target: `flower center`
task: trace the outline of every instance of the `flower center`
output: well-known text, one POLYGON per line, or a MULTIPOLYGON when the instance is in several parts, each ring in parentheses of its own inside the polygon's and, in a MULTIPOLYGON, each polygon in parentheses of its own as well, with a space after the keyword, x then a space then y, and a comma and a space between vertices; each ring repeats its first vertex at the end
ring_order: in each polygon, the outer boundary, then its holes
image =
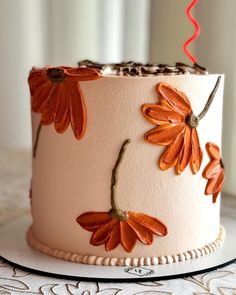
POLYGON ((48 79, 54 82, 63 82, 65 78, 65 71, 61 68, 49 68, 47 71, 47 75, 48 79))
POLYGON ((126 220, 128 219, 128 215, 127 213, 122 211, 118 209, 111 209, 109 212, 111 216, 116 218, 120 220, 126 220))
POLYGON ((185 121, 187 122, 185 123, 189 125, 189 127, 194 128, 196 128, 198 125, 200 120, 198 116, 197 116, 192 113, 191 114, 187 116, 185 121))

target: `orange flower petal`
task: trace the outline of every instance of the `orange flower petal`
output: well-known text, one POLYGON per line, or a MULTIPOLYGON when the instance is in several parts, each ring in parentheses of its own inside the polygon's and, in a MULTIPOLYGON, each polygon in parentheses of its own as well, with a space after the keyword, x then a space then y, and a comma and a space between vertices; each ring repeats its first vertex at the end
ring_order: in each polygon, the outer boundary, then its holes
POLYGON ((114 226, 120 222, 116 219, 112 219, 111 221, 95 230, 91 237, 90 242, 92 245, 97 246, 104 244, 110 236, 111 233, 114 226))
POLYGON ((69 106, 67 103, 67 107, 66 105, 64 112, 63 117, 62 117, 60 122, 54 122, 54 126, 56 130, 58 133, 62 133, 66 131, 69 125, 70 121, 70 113, 69 106))
POLYGON ((123 247, 127 252, 131 252, 135 245, 136 241, 136 235, 134 231, 129 225, 126 221, 120 221, 120 241, 123 247))
POLYGON ((75 81, 70 82, 69 84, 68 82, 67 95, 67 99, 69 100, 70 110, 70 116, 71 126, 75 137, 79 140, 84 134, 86 126, 86 112, 83 97, 79 84, 74 82, 75 81))
POLYGON ((183 146, 182 145, 182 150, 180 154, 179 159, 176 166, 176 172, 177 174, 181 174, 184 171, 188 164, 190 160, 192 153, 191 136, 191 131, 190 127, 186 126, 185 130, 183 146))
POLYGON ((151 232, 145 227, 139 223, 132 219, 129 219, 126 221, 134 231, 138 239, 143 243, 148 245, 152 244, 153 239, 152 232, 151 232))
POLYGON ((95 80, 101 78, 101 74, 96 70, 91 68, 69 68, 63 67, 65 70, 68 77, 72 78, 74 77, 76 81, 88 81, 95 80))
POLYGON ((192 155, 190 161, 191 168, 193 173, 196 174, 199 170, 202 162, 203 154, 201 149, 199 140, 198 135, 196 128, 192 128, 191 138, 192 146, 192 155))
POLYGON ((216 144, 209 142, 206 144, 206 148, 209 155, 211 159, 220 160, 220 152, 219 148, 216 144))
POLYGON ((186 95, 176 89, 165 83, 160 83, 158 84, 157 85, 157 91, 160 96, 160 101, 161 103, 169 106, 172 110, 185 116, 189 114, 192 110, 190 102, 186 95))
POLYGON ((67 113, 67 108, 69 105, 67 94, 67 90, 66 85, 65 83, 59 83, 58 86, 58 100, 55 111, 55 116, 54 123, 56 123, 56 124, 60 123, 65 115, 65 108, 67 113))
POLYGON ((32 97, 32 110, 35 112, 41 112, 46 101, 50 99, 50 95, 51 95, 53 91, 56 86, 55 84, 51 83, 51 81, 46 81, 41 87, 37 88, 32 97))
POLYGON ((222 168, 220 165, 220 164, 219 160, 212 160, 212 161, 208 163, 208 164, 205 168, 203 172, 203 177, 207 178, 205 179, 210 179, 218 176, 219 175, 222 168))
POLYGON ((45 83, 48 81, 48 80, 44 71, 38 71, 32 70, 29 76, 28 81, 30 88, 30 92, 32 97, 33 96, 36 90, 40 87, 45 83))
POLYGON ((87 212, 82 214, 76 219, 80 226, 87 230, 92 232, 98 228, 108 223, 112 220, 112 217, 106 212, 87 212))
POLYGON ((159 220, 158 219, 142 213, 128 212, 129 218, 139 223, 144 226, 150 230, 154 233, 160 236, 164 236, 167 235, 167 229, 165 225, 159 220))
POLYGON ((207 184, 205 192, 208 196, 208 194, 213 194, 217 192, 220 192, 222 188, 224 180, 224 171, 222 168, 218 176, 210 179, 207 184))
POLYGON ((184 128, 185 128, 185 124, 176 124, 178 125, 172 124, 164 124, 166 125, 161 125, 157 127, 156 127, 149 131, 145 133, 145 138, 148 142, 165 146, 170 144, 175 140, 179 133, 183 132, 184 128))
POLYGON ((120 223, 116 224, 112 230, 110 235, 107 241, 106 242, 105 247, 106 251, 110 251, 114 249, 119 245, 120 241, 120 224, 118 224, 120 223))
POLYGON ((142 112, 144 116, 147 120, 153 124, 157 125, 161 125, 169 123, 179 123, 183 122, 184 118, 181 114, 178 113, 173 111, 173 110, 166 106, 155 104, 144 104, 142 107, 142 112))
POLYGON ((44 108, 43 112, 42 110, 41 120, 41 124, 44 125, 49 125, 53 123, 54 117, 54 113, 52 107, 52 105, 51 105, 49 106, 47 107, 49 108, 44 108))
POLYGON ((218 192, 214 193, 213 196, 213 203, 216 203, 217 198, 220 192, 219 190, 218 192))
POLYGON ((169 146, 165 148, 165 150, 160 157, 158 162, 160 169, 165 170, 171 167, 176 165, 177 161, 182 149, 184 137, 184 135, 182 131, 176 138, 169 146))
POLYGON ((209 195, 214 193, 217 191, 213 191, 213 187, 214 188, 217 181, 217 180, 216 176, 215 178, 210 179, 207 184, 206 186, 205 193, 207 195, 209 195))
POLYGON ((44 125, 48 125, 53 123, 54 119, 55 111, 57 106, 59 90, 61 88, 57 87, 59 86, 55 87, 48 99, 43 105, 41 112, 42 116, 41 117, 41 123, 44 125))
POLYGON ((67 92, 65 85, 62 84, 58 86, 59 90, 56 108, 55 109, 54 125, 55 129, 58 133, 62 133, 66 131, 68 127, 70 120, 70 111, 68 98, 66 96, 66 90, 67 92))

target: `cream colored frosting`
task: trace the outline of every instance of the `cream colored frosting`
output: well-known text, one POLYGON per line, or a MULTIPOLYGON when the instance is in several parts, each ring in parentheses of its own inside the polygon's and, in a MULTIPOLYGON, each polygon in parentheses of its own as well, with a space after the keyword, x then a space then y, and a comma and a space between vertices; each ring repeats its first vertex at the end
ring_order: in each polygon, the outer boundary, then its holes
POLYGON ((173 255, 148 257, 134 258, 125 257, 127 258, 108 257, 104 257, 92 255, 83 255, 79 254, 51 248, 43 244, 38 240, 34 236, 30 227, 27 233, 27 240, 29 245, 35 249, 47 255, 73 262, 94 265, 117 266, 136 266, 151 265, 166 264, 170 264, 174 262, 185 261, 191 259, 198 258, 205 255, 213 252, 217 250, 223 243, 225 236, 225 230, 223 226, 220 226, 220 230, 217 239, 213 242, 206 245, 199 249, 189 250, 185 252, 173 255))
MULTIPOLYGON (((202 177, 202 171, 209 161, 209 157, 205 149, 205 144, 210 141, 221 147, 222 106, 223 90, 223 77, 213 102, 207 114, 199 123, 198 132, 203 152, 203 162, 199 173, 193 176, 189 165, 181 175, 177 176, 172 168, 163 172, 157 165, 157 161, 164 147, 147 143, 143 138, 144 133, 154 127, 143 116, 139 108, 145 103, 157 103, 157 94, 154 88, 158 82, 166 82, 179 89, 189 97, 194 113, 198 114, 203 108, 216 82, 218 75, 179 75, 177 76, 128 77, 103 77, 96 81, 80 82, 87 110, 87 128, 84 136, 80 141, 76 140, 70 128, 63 134, 58 134, 52 125, 42 127, 36 157, 33 161, 32 200, 33 223, 30 233, 43 245, 49 245, 44 249, 44 253, 55 253, 53 249, 61 249, 56 256, 71 259, 69 253, 80 253, 79 257, 71 254, 74 260, 84 263, 98 261, 103 262, 105 258, 113 264, 123 265, 129 261, 133 265, 146 262, 149 257, 155 257, 153 261, 164 264, 170 261, 181 261, 187 259, 192 255, 200 255, 195 252, 189 253, 187 249, 203 249, 204 251, 199 250, 202 255, 212 251, 211 242, 217 240, 219 229, 220 197, 214 205, 211 197, 204 194, 207 180, 202 177), (119 172, 119 180, 117 188, 117 199, 120 209, 127 211, 141 212, 159 218, 168 227, 168 235, 164 237, 155 236, 152 245, 148 246, 138 241, 131 253, 126 253, 120 245, 112 251, 106 253, 104 245, 94 246, 89 243, 91 233, 83 229, 75 220, 79 215, 88 211, 110 211, 110 190, 111 172, 114 166, 121 145, 128 137, 132 141, 127 150, 119 172)), ((40 121, 40 114, 32 113, 33 131, 33 143, 35 139, 37 127, 40 121)))

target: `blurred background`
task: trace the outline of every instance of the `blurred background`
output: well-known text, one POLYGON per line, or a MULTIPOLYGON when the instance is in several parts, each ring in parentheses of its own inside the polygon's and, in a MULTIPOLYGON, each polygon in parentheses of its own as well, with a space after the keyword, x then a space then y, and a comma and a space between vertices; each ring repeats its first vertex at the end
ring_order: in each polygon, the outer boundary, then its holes
MULTIPOLYGON (((0 0, 0 38, 1 42, 0 51, 0 67, 1 71, 0 88, 0 151, 19 150, 29 150, 31 146, 30 100, 27 82, 28 73, 33 65, 42 66, 47 64, 54 65, 70 65, 75 66, 79 60, 88 59, 100 62, 116 62, 132 60, 142 62, 153 62, 173 64, 177 61, 189 63, 182 50, 182 45, 193 32, 193 27, 186 17, 185 10, 191 0, 34 0, 0 0)), ((199 0, 194 13, 201 26, 201 35, 191 46, 191 52, 196 55, 198 63, 212 72, 226 73, 224 105, 223 148, 223 157, 226 168, 226 183, 224 189, 227 193, 236 195, 236 135, 236 59, 234 55, 236 51, 236 20, 235 16, 236 6, 236 0, 199 0)))

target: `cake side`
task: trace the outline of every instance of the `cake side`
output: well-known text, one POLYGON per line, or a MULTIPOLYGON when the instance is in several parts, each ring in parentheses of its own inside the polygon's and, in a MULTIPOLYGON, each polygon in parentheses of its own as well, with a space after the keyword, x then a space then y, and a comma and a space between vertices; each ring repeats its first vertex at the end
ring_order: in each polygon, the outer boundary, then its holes
MULTIPOLYGON (((75 141, 70 125, 63 135, 56 133, 52 125, 44 126, 41 132, 36 156, 33 162, 32 203, 33 220, 32 231, 33 236, 43 244, 53 248, 83 255, 91 255, 103 257, 129 258, 169 256, 200 248, 216 240, 219 235, 219 218, 220 198, 213 205, 211 196, 206 196, 204 192, 207 181, 202 176, 202 171, 209 161, 209 157, 205 149, 205 144, 211 141, 221 146, 221 122, 223 87, 223 75, 220 85, 213 102, 208 112, 197 128, 200 141, 203 152, 203 162, 198 173, 194 175, 188 165, 181 175, 177 175, 172 167, 164 172, 158 167, 157 162, 164 149, 163 146, 150 144, 144 141, 144 134, 153 127, 144 117, 140 110, 143 104, 155 104, 158 100, 156 90, 156 85, 161 82, 165 82, 180 90, 186 94, 191 102, 192 108, 197 114, 201 112, 216 82, 218 75, 180 75, 176 76, 132 77, 112 77, 106 76, 96 81, 81 82, 80 85, 85 102, 87 115, 87 127, 83 137, 80 141, 75 141), (116 190, 117 200, 120 209, 124 211, 141 212, 157 218, 168 228, 168 234, 163 237, 155 236, 151 245, 145 245, 138 240, 132 252, 128 253, 120 245, 110 252, 105 251, 104 245, 94 246, 90 244, 91 233, 80 227, 76 220, 81 214, 91 211, 109 212, 111 208, 110 198, 111 175, 121 145, 127 138, 131 140, 119 170, 119 179, 116 190)), ((33 130, 33 142, 35 142, 37 127, 40 121, 40 115, 32 112, 33 130)))

